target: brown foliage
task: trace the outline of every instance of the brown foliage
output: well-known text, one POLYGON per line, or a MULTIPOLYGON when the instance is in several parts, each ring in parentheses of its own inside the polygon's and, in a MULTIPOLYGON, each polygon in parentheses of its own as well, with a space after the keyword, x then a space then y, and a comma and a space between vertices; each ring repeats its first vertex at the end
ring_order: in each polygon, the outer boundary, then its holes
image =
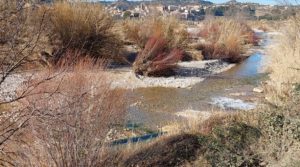
POLYGON ((199 49, 203 50, 204 58, 207 59, 223 59, 227 60, 231 62, 237 62, 241 61, 244 57, 242 55, 245 49, 244 50, 245 45, 258 45, 259 39, 251 29, 249 26, 244 23, 235 20, 225 19, 217 19, 215 20, 206 21, 200 31, 199 36, 205 40, 205 43, 201 43, 199 49))
MULTIPOLYGON (((22 138, 21 148, 11 144, 8 148, 14 153, 12 157, 14 165, 22 165, 37 164, 41 166, 96 166, 101 163, 103 154, 105 152, 106 136, 112 127, 123 124, 123 117, 125 113, 125 109, 123 97, 123 91, 117 90, 111 90, 109 77, 102 73, 102 68, 95 66, 93 61, 85 60, 66 71, 54 71, 56 77, 37 86, 30 95, 22 100, 23 107, 26 108, 25 112, 33 115, 28 119, 30 120, 26 129, 26 133, 22 138)), ((29 84, 35 84, 40 82, 46 80, 47 73, 40 73, 39 77, 35 77, 29 84)))
POLYGON ((101 58, 117 60, 121 61, 120 54, 120 49, 122 48, 122 44, 116 33, 114 33, 114 22, 111 16, 106 13, 105 9, 101 5, 97 4, 93 4, 76 2, 77 3, 55 3, 51 10, 50 19, 51 27, 51 31, 50 38, 53 44, 59 48, 53 55, 56 60, 64 56, 66 49, 79 50, 87 55, 89 55, 94 58, 101 58))
POLYGON ((0 53, 1 69, 7 70, 6 67, 10 68, 12 64, 16 65, 20 68, 25 68, 28 66, 32 66, 36 65, 38 52, 44 47, 44 38, 43 34, 46 24, 45 25, 46 15, 48 11, 47 9, 40 13, 38 20, 32 19, 35 17, 37 9, 33 5, 29 5, 23 2, 15 0, 7 1, 9 0, 5 0, 0 2, 0 53))
POLYGON ((170 48, 179 48, 183 49, 187 44, 188 34, 184 27, 179 21, 174 18, 171 18, 167 17, 167 18, 156 16, 158 17, 148 17, 142 20, 126 20, 123 25, 123 31, 126 39, 131 41, 142 49, 145 48, 146 44, 151 37, 161 37, 165 39, 166 43, 166 45, 170 48))
POLYGON ((169 75, 165 72, 171 72, 174 67, 175 67, 177 62, 181 60, 183 56, 183 52, 179 49, 173 49, 170 51, 167 49, 166 42, 163 38, 155 37, 151 38, 150 38, 145 46, 144 50, 138 55, 135 62, 134 63, 134 69, 135 73, 148 76, 149 75, 169 75))

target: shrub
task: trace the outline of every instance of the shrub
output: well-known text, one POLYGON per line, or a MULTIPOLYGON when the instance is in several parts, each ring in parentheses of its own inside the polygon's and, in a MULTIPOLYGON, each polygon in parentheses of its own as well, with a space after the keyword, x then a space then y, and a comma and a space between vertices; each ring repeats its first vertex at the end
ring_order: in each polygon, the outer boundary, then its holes
POLYGON ((74 3, 55 3, 53 6, 52 12, 50 16, 52 26, 51 27, 51 41, 59 48, 55 54, 54 52, 55 59, 59 59, 65 54, 63 54, 66 49, 70 49, 79 50, 84 53, 89 55, 94 58, 103 58, 108 59, 121 60, 119 53, 122 46, 120 40, 117 35, 113 32, 114 26, 114 22, 111 16, 109 16, 103 7, 97 4, 83 3, 78 2, 74 3))
POLYGON ((18 70, 26 68, 35 67, 36 63, 37 57, 41 49, 45 47, 44 38, 45 22, 47 10, 43 11, 38 17, 34 2, 30 3, 31 4, 15 0, 6 1, 0 1, 0 59, 1 65, 5 64, 5 68, 1 66, 1 70, 6 70, 14 66, 19 68, 18 70), (40 18, 34 21, 33 21, 36 17, 40 18))
POLYGON ((298 14, 296 17, 289 20, 284 28, 281 32, 275 39, 275 44, 269 48, 270 61, 269 66, 271 70, 270 77, 271 79, 270 86, 274 88, 269 88, 269 95, 268 99, 273 103, 278 104, 283 104, 287 101, 283 100, 285 99, 289 102, 289 97, 293 96, 296 85, 300 83, 300 74, 299 76, 300 68, 300 41, 299 37, 300 33, 300 21, 298 14))
POLYGON ((174 18, 164 17, 149 17, 142 20, 126 20, 123 24, 123 29, 126 40, 127 39, 131 41, 142 49, 145 48, 146 44, 151 37, 161 37, 165 39, 166 40, 166 44, 169 48, 173 48, 177 47, 183 49, 187 44, 188 34, 185 28, 179 21, 174 18))
POLYGON ((243 23, 239 22, 235 20, 227 19, 216 19, 214 20, 209 20, 204 23, 200 31, 199 36, 205 39, 205 43, 200 43, 199 49, 203 50, 204 58, 207 59, 223 59, 227 60, 231 62, 237 62, 241 61, 245 57, 241 56, 244 51, 245 45, 257 45, 259 40, 255 34, 250 27, 243 23))
POLYGON ((181 60, 183 56, 183 54, 181 50, 176 48, 169 50, 167 47, 166 39, 165 41, 163 38, 151 37, 153 38, 150 38, 145 46, 144 50, 138 55, 133 65, 134 72, 137 74, 149 76, 147 75, 160 75, 158 76, 165 75, 170 75, 177 62, 181 60))
POLYGON ((204 156, 207 160, 212 166, 259 166, 261 161, 259 156, 254 154, 254 150, 251 150, 251 146, 257 142, 261 135, 260 131, 256 128, 250 126, 243 123, 233 123, 226 126, 215 126, 210 136, 199 136, 199 141, 201 145, 205 145, 207 148, 205 152, 204 151, 204 156))
POLYGON ((300 119, 299 115, 300 101, 300 95, 299 88, 300 78, 299 74, 300 68, 300 45, 299 41, 300 29, 300 19, 298 14, 296 16, 289 19, 281 31, 275 38, 274 44, 270 47, 269 51, 270 61, 268 61, 271 72, 270 73, 270 80, 266 86, 265 84, 266 92, 266 98, 268 102, 264 107, 264 111, 261 115, 261 128, 263 132, 264 139, 260 142, 260 152, 269 163, 270 166, 298 166, 300 157, 299 149, 300 145, 300 119))
POLYGON ((150 17, 143 20, 127 20, 123 26, 124 30, 125 38, 131 41, 135 44, 139 46, 141 50, 136 59, 133 65, 134 71, 136 74, 145 75, 154 75, 158 76, 167 75, 171 75, 175 66, 177 62, 181 60, 183 56, 182 50, 186 47, 187 44, 188 34, 185 29, 177 20, 173 18, 155 17, 150 17))
POLYGON ((269 164, 271 166, 297 166, 299 163, 300 153, 299 149, 300 145, 300 124, 299 109, 300 105, 299 96, 292 99, 291 98, 291 102, 285 104, 285 107, 277 107, 269 105, 264 105, 264 112, 261 113, 261 122, 260 129, 262 129, 263 137, 259 144, 259 152, 269 164))
MULTIPOLYGON (((34 164, 41 166, 100 166, 106 146, 106 137, 111 128, 115 126, 123 123, 123 117, 125 113, 125 107, 123 97, 123 91, 117 90, 111 90, 109 77, 102 72, 103 69, 95 66, 88 60, 84 60, 69 71, 57 74, 57 72, 54 73, 55 77, 47 81, 35 88, 31 96, 24 99, 24 105, 33 116, 30 120, 27 130, 27 136, 29 140, 23 137, 24 143, 16 149, 14 165, 19 166, 34 164), (95 70, 98 72, 91 71, 91 69, 95 70)), ((32 81, 32 84, 38 83, 45 80, 46 75, 42 73, 32 81)))

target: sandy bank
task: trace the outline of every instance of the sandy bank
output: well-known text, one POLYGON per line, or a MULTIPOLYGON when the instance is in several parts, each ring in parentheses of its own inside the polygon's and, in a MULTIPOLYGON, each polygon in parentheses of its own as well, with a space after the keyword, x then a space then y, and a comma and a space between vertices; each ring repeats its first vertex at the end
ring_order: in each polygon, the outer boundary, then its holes
POLYGON ((137 88, 158 87, 183 88, 189 88, 196 84, 201 82, 207 77, 213 75, 223 72, 233 67, 235 64, 230 64, 226 62, 218 60, 210 60, 206 61, 202 61, 182 62, 178 64, 178 68, 175 70, 176 75, 171 77, 150 77, 136 76, 130 69, 116 70, 112 70, 108 71, 113 78, 112 88, 118 88, 133 89, 137 88))

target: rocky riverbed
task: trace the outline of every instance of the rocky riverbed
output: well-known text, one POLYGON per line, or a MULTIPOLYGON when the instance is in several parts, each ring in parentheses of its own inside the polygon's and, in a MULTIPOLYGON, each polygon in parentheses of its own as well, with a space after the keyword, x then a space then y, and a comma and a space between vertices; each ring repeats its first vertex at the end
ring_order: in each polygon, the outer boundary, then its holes
POLYGON ((137 76, 128 68, 122 69, 122 71, 118 70, 110 70, 109 72, 113 78, 112 88, 118 88, 133 89, 137 88, 158 87, 181 88, 189 88, 196 84, 201 82, 207 77, 213 75, 223 72, 233 67, 235 65, 219 60, 208 60, 206 61, 198 61, 184 62, 178 63, 178 67, 175 71, 175 75, 170 77, 149 77, 137 76))
POLYGON ((2 84, 0 84, 0 101, 11 101, 14 97, 15 99, 17 89, 20 88, 20 87, 25 80, 26 80, 24 75, 18 74, 13 74, 9 76, 8 76, 2 84))

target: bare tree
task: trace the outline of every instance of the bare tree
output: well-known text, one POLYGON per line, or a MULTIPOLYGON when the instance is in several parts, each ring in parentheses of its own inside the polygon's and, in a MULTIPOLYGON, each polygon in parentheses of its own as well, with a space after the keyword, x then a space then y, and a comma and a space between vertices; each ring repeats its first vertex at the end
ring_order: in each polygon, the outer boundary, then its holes
POLYGON ((36 9, 35 5, 26 3, 25 1, 17 0, 9 1, 0 1, 0 75, 0 165, 5 166, 95 166, 100 165, 105 144, 105 139, 108 132, 111 128, 117 124, 121 124, 124 112, 123 92, 119 91, 111 90, 109 78, 103 74, 103 68, 94 65, 98 63, 93 60, 84 60, 72 68, 67 67, 63 68, 59 71, 51 69, 35 72, 25 72, 28 66, 34 65, 39 59, 35 56, 39 54, 47 24, 47 10, 43 10, 38 16, 32 16, 36 9), (12 86, 18 77, 22 78, 19 84, 12 86), (6 96, 8 91, 9 97, 6 96))
POLYGON ((25 75, 23 71, 25 69, 30 65, 34 64, 37 60, 34 56, 38 52, 38 48, 41 40, 42 34, 45 28, 45 19, 47 11, 45 10, 40 16, 37 22, 33 22, 32 19, 36 9, 34 4, 29 4, 22 0, 5 0, 0 2, 0 82, 0 164, 5 166, 12 165, 13 160, 12 157, 14 153, 9 147, 9 146, 17 143, 24 142, 22 137, 24 130, 28 125, 29 121, 33 118, 33 112, 25 108, 20 105, 20 100, 32 94, 34 89, 39 85, 55 77, 49 73, 49 75, 44 77, 44 80, 33 84, 25 84, 22 90, 20 88, 18 94, 16 91, 21 85, 23 81, 29 81, 35 76, 31 75, 25 75))
POLYGON ((62 77, 58 77, 40 86, 35 90, 36 95, 31 96, 24 99, 23 103, 30 111, 34 111, 34 117, 30 122, 30 128, 28 132, 31 143, 26 143, 26 148, 20 151, 19 155, 26 152, 27 156, 18 156, 16 162, 21 163, 19 165, 23 165, 29 162, 40 163, 41 166, 45 165, 61 167, 62 166, 99 166, 103 158, 104 149, 106 144, 105 140, 108 133, 114 126, 123 124, 124 108, 123 91, 111 90, 110 85, 109 78, 98 69, 97 72, 88 70, 88 71, 81 68, 70 71, 62 77), (50 92, 56 92, 51 94, 44 93, 44 89, 50 92))

